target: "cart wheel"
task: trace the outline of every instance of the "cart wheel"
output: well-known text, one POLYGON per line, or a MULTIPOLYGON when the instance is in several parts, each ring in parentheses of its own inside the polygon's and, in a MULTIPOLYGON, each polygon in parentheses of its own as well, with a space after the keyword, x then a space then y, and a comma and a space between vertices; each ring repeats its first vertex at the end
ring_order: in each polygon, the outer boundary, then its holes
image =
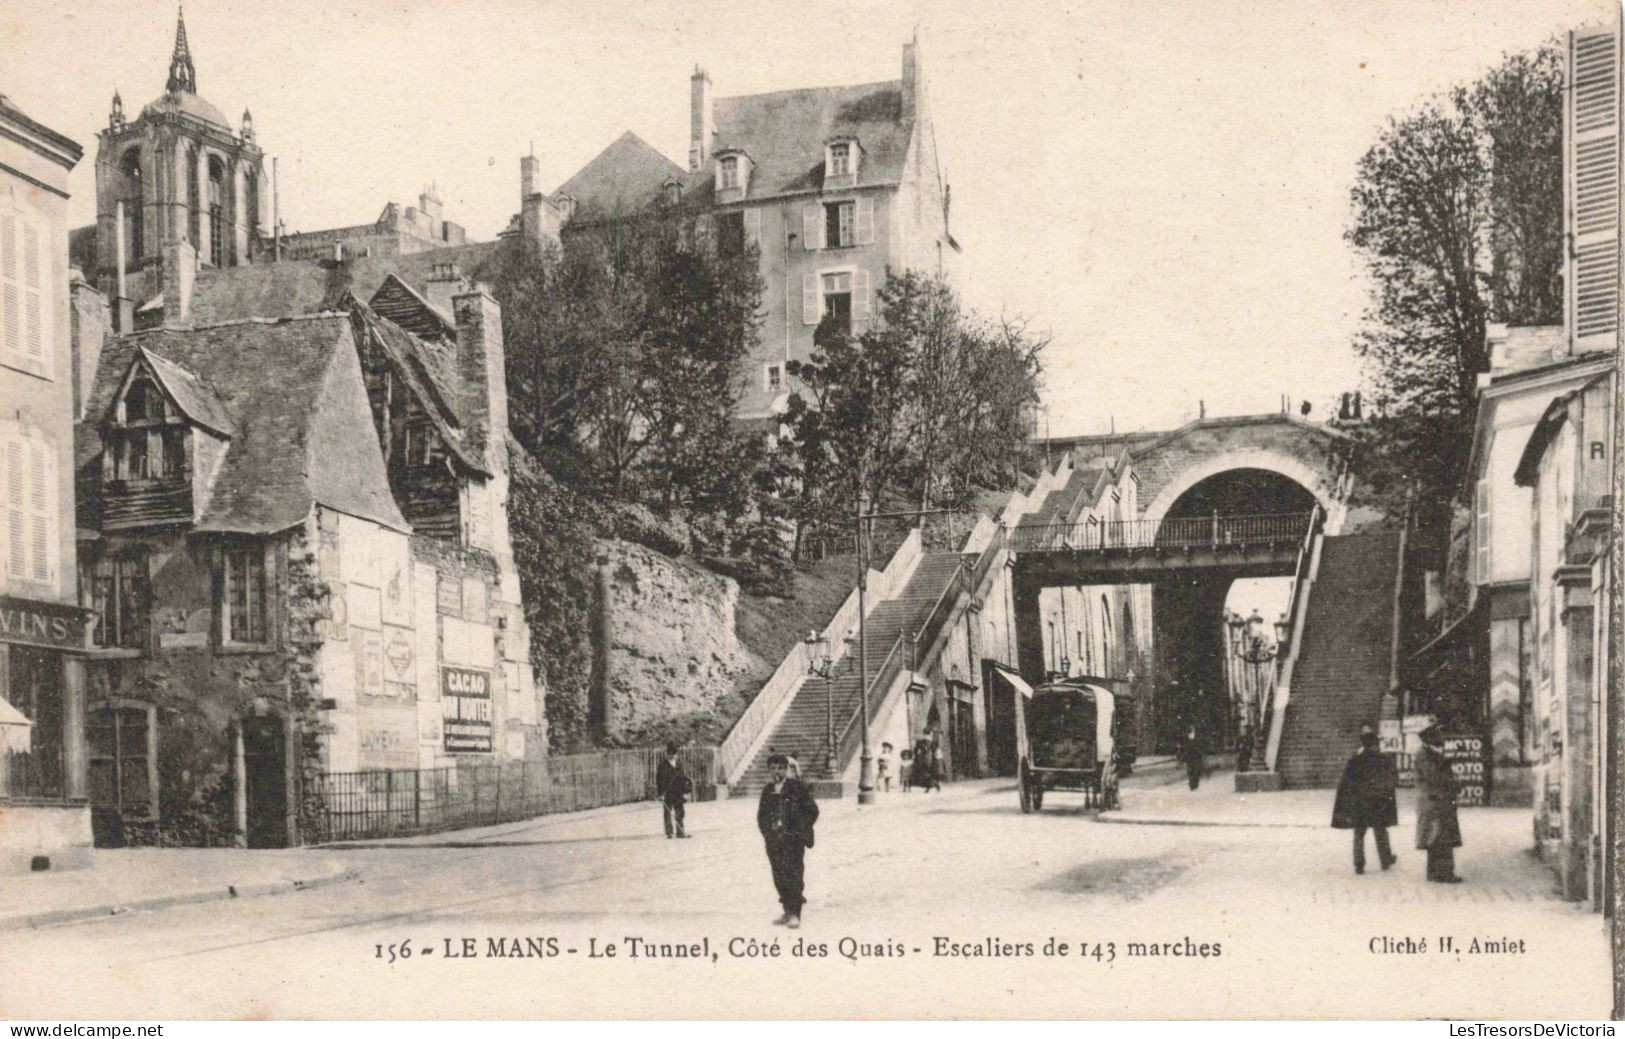
POLYGON ((1020 763, 1018 771, 1018 780, 1020 804, 1021 809, 1024 814, 1030 813, 1033 809, 1033 805, 1031 795, 1028 765, 1024 758, 1020 763))
POLYGON ((1105 809, 1115 809, 1120 807, 1119 796, 1119 770, 1116 755, 1114 750, 1109 767, 1103 772, 1101 807, 1105 809))

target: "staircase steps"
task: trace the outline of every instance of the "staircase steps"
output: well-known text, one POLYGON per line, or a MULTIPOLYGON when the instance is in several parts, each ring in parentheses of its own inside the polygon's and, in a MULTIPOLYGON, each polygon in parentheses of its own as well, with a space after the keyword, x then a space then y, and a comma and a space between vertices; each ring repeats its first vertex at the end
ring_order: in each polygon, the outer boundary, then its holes
MULTIPOLYGON (((835 779, 826 766, 828 717, 832 714, 835 741, 838 746, 842 733, 859 708, 858 649, 855 643, 847 647, 845 658, 837 661, 834 673, 827 683, 830 710, 826 708, 826 681, 810 675, 793 694, 790 704, 733 789, 738 796, 756 792, 767 782, 767 759, 772 749, 797 759, 803 779, 835 779)), ((931 553, 923 556, 898 597, 871 605, 866 630, 869 680, 874 680, 899 634, 916 632, 926 620, 961 563, 958 553, 931 553)))
POLYGON ((1349 757, 1357 747, 1360 725, 1375 722, 1391 679, 1392 625, 1400 539, 1398 532, 1377 531, 1324 539, 1319 572, 1310 590, 1298 660, 1293 672, 1289 704, 1277 760, 1283 786, 1290 788, 1334 787, 1349 757))

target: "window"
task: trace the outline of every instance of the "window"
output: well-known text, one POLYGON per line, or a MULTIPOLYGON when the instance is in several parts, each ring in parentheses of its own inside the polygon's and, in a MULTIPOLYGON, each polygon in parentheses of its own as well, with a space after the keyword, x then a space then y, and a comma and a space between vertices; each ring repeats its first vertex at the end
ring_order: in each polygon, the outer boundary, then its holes
POLYGON ((209 180, 209 248, 210 262, 217 267, 222 266, 226 257, 225 240, 226 226, 224 204, 224 170, 221 161, 216 157, 210 157, 208 166, 209 180))
POLYGON ((258 546, 225 550, 222 567, 221 624, 222 641, 227 644, 262 644, 268 642, 267 614, 267 594, 264 550, 258 546))
POLYGON ((777 392, 783 388, 783 371, 781 366, 777 364, 770 364, 765 367, 764 376, 764 388, 770 392, 777 392))
POLYGON ((720 160, 720 171, 719 188, 724 189, 739 188, 739 160, 737 156, 728 156, 720 160))
POLYGON ((110 474, 104 467, 104 476, 122 481, 141 480, 159 480, 183 477, 186 471, 184 438, 185 430, 179 427, 161 428, 149 427, 118 431, 112 435, 112 443, 104 464, 112 466, 110 474))
POLYGON ((52 444, 42 438, 14 433, 0 438, 4 455, 3 482, 0 497, 5 509, 5 576, 9 580, 50 583, 55 581, 58 571, 58 496, 56 490, 56 461, 52 444))
POLYGON ((846 176, 851 174, 851 146, 848 142, 832 144, 829 149, 829 168, 827 172, 831 176, 846 176))
POLYGON ((155 818, 157 813, 156 782, 156 709, 152 705, 123 704, 91 710, 87 718, 89 795, 92 804, 117 809, 122 815, 132 818, 155 818))
POLYGON ((201 202, 196 149, 189 149, 186 156, 188 213, 188 239, 195 247, 200 241, 201 202))
POLYGON ((852 325, 852 275, 847 273, 824 274, 822 284, 823 318, 834 321, 840 328, 850 332, 852 325))
POLYGON ((144 201, 143 182, 139 149, 131 149, 122 157, 121 166, 125 179, 125 212, 128 260, 129 264, 138 266, 143 259, 144 201))
POLYGON ((825 243, 827 248, 849 247, 855 244, 855 203, 850 201, 825 205, 825 243))
POLYGON ((149 634, 150 583, 146 556, 142 555, 103 559, 95 565, 92 588, 91 603, 96 616, 93 637, 94 645, 106 648, 142 649, 146 647, 149 634))
POLYGON ((717 243, 719 253, 728 256, 738 256, 744 254, 746 241, 745 216, 744 211, 720 214, 717 218, 717 243))
POLYGON ((0 210, 0 361, 48 377, 51 314, 50 236, 45 225, 32 219, 24 210, 0 210))

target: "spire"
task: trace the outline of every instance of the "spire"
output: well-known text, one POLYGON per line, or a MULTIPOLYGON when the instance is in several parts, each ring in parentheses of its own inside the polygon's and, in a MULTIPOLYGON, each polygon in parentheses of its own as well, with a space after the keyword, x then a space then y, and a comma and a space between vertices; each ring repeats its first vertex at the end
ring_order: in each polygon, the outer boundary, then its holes
POLYGON ((122 99, 120 94, 116 88, 111 105, 109 120, 110 129, 117 131, 122 130, 126 126, 122 99))
POLYGON ((184 20, 183 10, 178 6, 177 11, 177 26, 174 50, 171 62, 166 89, 171 95, 182 92, 197 94, 195 69, 189 50, 184 20))

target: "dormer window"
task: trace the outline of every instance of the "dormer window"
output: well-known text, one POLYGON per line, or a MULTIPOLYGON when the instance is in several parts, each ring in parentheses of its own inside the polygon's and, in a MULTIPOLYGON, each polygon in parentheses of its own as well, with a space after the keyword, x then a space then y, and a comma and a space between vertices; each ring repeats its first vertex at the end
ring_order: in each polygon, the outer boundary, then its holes
POLYGON ((724 196, 723 201, 733 201, 742 198, 748 192, 751 173, 751 159, 745 152, 735 149, 726 149, 717 156, 715 171, 715 190, 719 196, 724 196))
POLYGON ((185 428, 172 413, 165 394, 148 374, 142 373, 131 379, 120 401, 113 427, 109 432, 104 459, 104 477, 117 480, 158 480, 181 476, 185 469, 185 428))
POLYGON ((828 171, 831 176, 848 176, 852 173, 851 164, 851 146, 848 141, 830 144, 828 171))
POLYGON ((861 147, 855 138, 847 137, 839 137, 825 143, 824 182, 827 187, 855 186, 861 156, 861 147))
POLYGON ((728 156, 720 159, 719 182, 719 187, 723 189, 733 189, 740 187, 739 168, 739 158, 735 156, 728 156))

